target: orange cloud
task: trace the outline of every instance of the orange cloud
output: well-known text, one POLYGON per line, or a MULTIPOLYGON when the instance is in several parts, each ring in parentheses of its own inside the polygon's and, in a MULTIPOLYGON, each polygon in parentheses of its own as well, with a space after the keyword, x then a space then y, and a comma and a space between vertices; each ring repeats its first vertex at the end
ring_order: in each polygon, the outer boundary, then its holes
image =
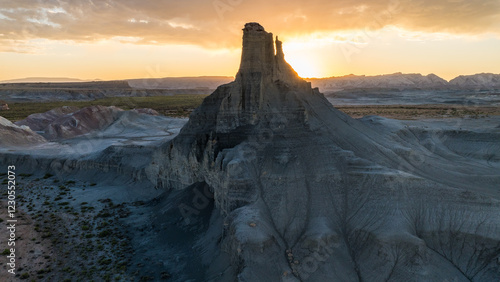
POLYGON ((26 52, 27 47, 19 42, 38 38, 89 42, 114 38, 135 38, 128 43, 139 44, 192 44, 210 48, 239 47, 241 37, 239 28, 247 21, 257 21, 264 25, 266 29, 290 36, 320 32, 328 32, 355 29, 381 29, 385 26, 392 25, 413 31, 454 33, 461 34, 493 33, 500 34, 500 2, 496 0, 451 0, 445 1, 423 0, 418 1, 402 0, 340 1, 322 0, 311 1, 283 0, 270 1, 256 0, 187 0, 183 1, 173 0, 158 1, 150 0, 137 1, 127 0, 122 1, 114 0, 97 1, 57 0, 42 1, 32 0, 20 0, 18 1, 2 1, 0 8, 0 41, 4 50, 26 52))

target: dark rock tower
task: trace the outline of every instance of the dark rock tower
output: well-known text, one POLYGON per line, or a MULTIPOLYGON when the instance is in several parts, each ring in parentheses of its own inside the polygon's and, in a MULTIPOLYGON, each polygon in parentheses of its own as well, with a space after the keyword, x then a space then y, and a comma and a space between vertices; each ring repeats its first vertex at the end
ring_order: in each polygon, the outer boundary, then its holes
POLYGON ((248 23, 243 30, 243 48, 240 68, 233 82, 221 86, 196 109, 177 137, 157 151, 151 164, 145 170, 148 178, 164 189, 183 189, 197 183, 204 183, 213 190, 215 207, 206 236, 193 244, 201 247, 209 281, 386 281, 391 280, 442 281, 450 277, 460 280, 500 281, 500 265, 496 262, 500 253, 500 220, 497 216, 500 204, 476 195, 464 200, 459 189, 477 192, 498 190, 500 179, 494 167, 456 165, 448 160, 463 164, 469 160, 452 153, 442 144, 436 144, 437 153, 424 146, 411 130, 405 128, 395 132, 363 121, 353 119, 336 109, 309 83, 301 79, 285 60, 281 42, 257 23, 248 23), (468 211, 456 204, 467 200, 468 211), (480 242, 470 248, 467 242, 480 242))

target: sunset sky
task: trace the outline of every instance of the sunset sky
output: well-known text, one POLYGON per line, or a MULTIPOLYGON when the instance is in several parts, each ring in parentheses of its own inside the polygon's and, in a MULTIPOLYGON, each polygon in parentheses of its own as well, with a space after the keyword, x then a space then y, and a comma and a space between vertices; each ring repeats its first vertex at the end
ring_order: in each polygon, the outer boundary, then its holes
POLYGON ((26 0, 0 0, 0 80, 28 77, 67 77, 85 79, 122 79, 176 76, 235 75, 239 64, 242 29, 246 22, 257 21, 282 40, 286 59, 302 77, 325 77, 351 74, 364 75, 386 74, 395 72, 428 74, 434 73, 448 80, 458 75, 485 72, 500 73, 500 0, 313 0, 307 1, 285 0, 272 1, 250 0, 144 0, 140 1, 126 0, 50 0, 46 1, 26 0))

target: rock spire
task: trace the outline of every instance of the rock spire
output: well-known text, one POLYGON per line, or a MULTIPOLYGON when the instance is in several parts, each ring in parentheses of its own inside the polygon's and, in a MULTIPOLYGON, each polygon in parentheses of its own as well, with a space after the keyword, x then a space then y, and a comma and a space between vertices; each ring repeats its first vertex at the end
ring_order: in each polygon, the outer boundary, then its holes
MULTIPOLYGON (((207 281, 319 281, 404 280, 407 276, 419 281, 440 280, 455 276, 460 281, 478 280, 500 281, 500 266, 497 262, 500 244, 498 211, 500 204, 482 196, 485 191, 498 197, 499 178, 497 167, 470 162, 437 138, 432 150, 417 137, 431 134, 416 129, 379 127, 376 121, 353 119, 333 107, 320 93, 299 77, 285 61, 281 42, 257 23, 248 23, 243 30, 243 48, 240 68, 234 82, 219 86, 192 114, 179 135, 156 151, 150 166, 145 169, 147 176, 160 187, 183 190, 201 183, 213 192, 214 212, 205 216, 211 220, 205 238, 192 244, 200 247, 207 265, 207 281), (466 243, 477 242, 475 247, 466 243), (467 209, 461 204, 467 202, 467 209)), ((204 213, 196 209, 193 214, 204 213)), ((444 138, 448 143, 454 138, 444 138)))
POLYGON ((245 82, 249 79, 255 80, 255 78, 259 78, 262 82, 269 83, 278 81, 295 85, 300 84, 310 88, 309 84, 302 80, 289 64, 285 60, 281 41, 279 41, 277 36, 273 43, 273 34, 266 32, 264 28, 258 23, 252 22, 246 24, 243 30, 243 41, 242 54, 240 68, 236 76, 236 80, 245 82))

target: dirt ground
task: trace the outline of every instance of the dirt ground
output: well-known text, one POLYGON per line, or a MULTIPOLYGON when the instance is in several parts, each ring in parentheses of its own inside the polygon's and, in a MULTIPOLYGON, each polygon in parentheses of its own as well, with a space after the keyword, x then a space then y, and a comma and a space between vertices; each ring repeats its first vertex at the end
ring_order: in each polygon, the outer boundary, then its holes
MULTIPOLYGON (((2 254, 2 258, 0 261, 0 281, 17 281, 22 278, 29 278, 44 277, 45 273, 50 271, 53 266, 53 262, 55 259, 55 255, 53 245, 49 239, 36 231, 33 218, 22 210, 17 210, 16 215, 17 222, 16 225, 16 239, 15 244, 16 266, 15 270, 16 276, 6 271, 11 267, 6 266, 7 260, 6 255, 2 254)), ((2 253, 7 247, 8 232, 4 232, 8 224, 6 220, 1 223, 2 229, 0 243, 2 253)), ((5 201, 0 201, 0 218, 7 219, 7 207, 5 201)))
MULTIPOLYGON (((18 183, 16 190, 17 199, 16 224, 16 260, 15 275, 8 273, 7 258, 3 253, 0 262, 0 281, 89 281, 93 280, 98 281, 124 280, 132 251, 126 232, 120 225, 120 219, 128 216, 128 209, 123 205, 116 205, 109 199, 105 198, 88 203, 74 197, 74 193, 79 193, 96 184, 71 181, 62 182, 51 175, 47 174, 43 177, 36 178, 30 175, 20 176, 16 179, 18 183)), ((8 247, 7 242, 9 234, 5 227, 7 223, 7 201, 0 201, 0 214, 2 229, 0 233, 0 248, 2 252, 8 247)), ((6 191, 2 197, 5 199, 6 191)))

